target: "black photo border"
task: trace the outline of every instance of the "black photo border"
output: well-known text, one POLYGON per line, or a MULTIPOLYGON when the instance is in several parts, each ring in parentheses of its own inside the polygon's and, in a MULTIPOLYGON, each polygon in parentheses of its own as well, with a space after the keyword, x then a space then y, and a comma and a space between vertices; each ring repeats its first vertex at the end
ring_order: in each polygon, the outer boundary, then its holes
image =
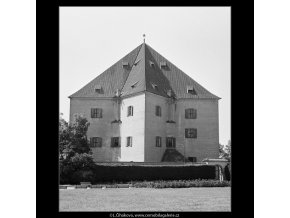
MULTIPOLYGON (((164 4, 154 5, 149 2, 140 2, 141 5, 136 5, 136 2, 129 5, 120 5, 116 4, 108 5, 98 5, 99 2, 83 0, 76 1, 61 1, 37 1, 37 18, 36 22, 37 30, 37 47, 36 51, 37 57, 37 139, 36 149, 37 153, 37 196, 37 216, 61 217, 66 216, 72 217, 83 216, 102 216, 109 217, 111 212, 59 212, 58 154, 58 129, 59 107, 59 7, 62 6, 136 6, 202 6, 231 7, 231 115, 231 141, 233 145, 232 152, 232 185, 231 192, 232 212, 177 212, 182 217, 186 215, 211 217, 222 216, 220 217, 243 216, 249 217, 253 215, 254 202, 253 199, 254 182, 253 173, 254 136, 253 121, 254 67, 254 2, 237 1, 231 0, 204 0, 192 1, 191 4, 179 1, 180 5, 168 5, 164 4)), ((133 214, 136 212, 129 212, 127 213, 133 214)))

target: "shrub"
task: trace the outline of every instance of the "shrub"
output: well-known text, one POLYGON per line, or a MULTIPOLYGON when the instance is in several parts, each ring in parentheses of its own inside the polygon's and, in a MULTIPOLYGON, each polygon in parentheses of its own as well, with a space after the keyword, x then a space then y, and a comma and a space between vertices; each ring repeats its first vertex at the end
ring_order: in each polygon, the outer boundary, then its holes
POLYGON ((161 180, 157 181, 153 181, 149 182, 143 181, 145 182, 140 181, 136 182, 131 182, 132 186, 132 187, 141 188, 179 188, 198 187, 225 187, 230 186, 230 182, 226 181, 212 180, 176 180, 170 181, 161 180))

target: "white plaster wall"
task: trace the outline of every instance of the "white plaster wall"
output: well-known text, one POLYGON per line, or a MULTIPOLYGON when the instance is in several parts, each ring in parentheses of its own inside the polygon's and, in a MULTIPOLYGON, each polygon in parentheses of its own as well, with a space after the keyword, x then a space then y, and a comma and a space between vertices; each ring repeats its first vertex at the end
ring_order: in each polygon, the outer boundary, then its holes
POLYGON ((167 124, 169 108, 167 103, 167 99, 161 96, 146 92, 146 110, 145 117, 146 115, 145 126, 145 162, 161 162, 161 160, 166 148, 166 136, 171 134, 169 132, 174 135, 176 131, 168 127, 175 124, 167 124), (162 115, 163 116, 159 117, 155 115, 155 109, 156 105, 161 106, 162 115), (156 136, 162 136, 162 147, 156 147, 156 136))
POLYGON ((198 162, 207 157, 212 158, 217 158, 219 154, 218 146, 219 142, 218 117, 218 100, 192 99, 181 99, 176 102, 176 108, 173 103, 170 108, 166 98, 150 93, 146 93, 145 131, 145 161, 150 162, 160 162, 166 148, 166 137, 171 136, 176 138, 176 148, 179 152, 187 157, 196 157, 198 162), (185 108, 193 108, 197 109, 197 119, 185 119, 185 108), (185 128, 197 128, 197 138, 185 138, 185 128), (156 136, 162 136, 162 147, 155 147, 155 140, 156 136), (157 105, 161 106, 162 110, 162 117, 155 116, 155 106, 157 105), (171 110, 173 120, 177 123, 167 123, 169 110, 171 110))
POLYGON ((197 157, 197 161, 200 161, 205 158, 218 158, 219 154, 219 141, 218 108, 218 100, 200 99, 184 99, 182 100, 178 100, 177 104, 177 108, 175 116, 176 123, 177 129, 177 137, 176 141, 177 149, 183 154, 185 148, 186 157, 197 157), (185 109, 192 108, 197 109, 197 119, 185 119, 185 109), (185 128, 197 128, 197 138, 185 138, 185 128))
POLYGON ((123 99, 121 103, 121 122, 122 120, 121 129, 121 161, 125 161, 144 162, 144 144, 145 112, 145 94, 138 95, 123 99), (127 110, 128 106, 133 106, 133 116, 127 117, 127 110), (132 136, 132 147, 126 147, 127 143, 127 137, 132 136))
POLYGON ((91 137, 102 137, 102 147, 95 148, 91 148, 93 153, 93 157, 95 161, 119 161, 121 153, 120 148, 111 148, 111 137, 116 137, 120 136, 119 124, 112 124, 111 122, 117 118, 117 104, 115 101, 108 99, 92 99, 72 98, 70 102, 70 121, 73 121, 73 115, 76 113, 82 114, 83 116, 87 118, 90 123, 87 134, 88 139, 91 137), (102 108, 103 110, 102 115, 104 116, 101 118, 91 118, 91 108, 102 108))

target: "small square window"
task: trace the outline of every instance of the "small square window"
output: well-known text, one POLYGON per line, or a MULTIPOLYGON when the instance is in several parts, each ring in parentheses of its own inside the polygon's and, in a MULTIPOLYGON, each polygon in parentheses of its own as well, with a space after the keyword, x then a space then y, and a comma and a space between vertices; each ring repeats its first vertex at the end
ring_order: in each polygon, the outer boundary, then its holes
POLYGON ((128 67, 129 65, 129 63, 127 62, 122 62, 122 66, 124 67, 128 67))
POLYGON ((102 118, 102 109, 100 108, 91 108, 91 118, 102 118))
POLYGON ((186 128, 185 131, 185 138, 197 138, 197 129, 195 128, 186 128))
POLYGON ((187 93, 195 95, 197 95, 197 94, 193 86, 187 86, 187 93))
POLYGON ((127 137, 127 143, 126 147, 132 147, 132 137, 127 137))
POLYGON ((165 68, 167 66, 166 62, 160 62, 160 66, 161 68, 165 68))
POLYGON ((100 85, 96 85, 94 88, 96 93, 101 94, 102 94, 102 87, 100 85))
POLYGON ((90 140, 90 147, 102 147, 102 138, 98 137, 91 137, 90 140))
POLYGON ((120 147, 120 137, 112 137, 111 140, 111 147, 120 147))
POLYGON ((193 108, 188 108, 190 109, 186 109, 185 112, 185 119, 196 119, 197 117, 197 110, 193 108))
POLYGON ((159 136, 157 136, 156 139, 156 147, 162 147, 162 138, 159 136))
POLYGON ((133 106, 129 106, 127 112, 127 116, 133 116, 133 106))

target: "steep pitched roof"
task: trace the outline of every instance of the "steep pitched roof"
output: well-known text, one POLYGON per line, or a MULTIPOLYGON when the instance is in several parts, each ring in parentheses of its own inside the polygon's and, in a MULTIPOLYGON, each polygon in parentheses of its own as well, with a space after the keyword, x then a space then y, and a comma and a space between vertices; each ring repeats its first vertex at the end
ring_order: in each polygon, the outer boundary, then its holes
POLYGON ((70 97, 114 97, 117 89, 121 90, 122 96, 125 96, 144 91, 167 97, 169 89, 175 98, 201 98, 220 99, 211 93, 161 55, 145 43, 143 43, 136 48, 108 69, 70 97), (96 87, 101 87, 103 91, 99 92, 94 91, 96 87), (190 87, 194 89, 193 93, 188 93, 187 88, 190 87), (127 66, 123 66, 123 63, 128 64, 127 66), (161 63, 165 64, 161 67, 161 63))

